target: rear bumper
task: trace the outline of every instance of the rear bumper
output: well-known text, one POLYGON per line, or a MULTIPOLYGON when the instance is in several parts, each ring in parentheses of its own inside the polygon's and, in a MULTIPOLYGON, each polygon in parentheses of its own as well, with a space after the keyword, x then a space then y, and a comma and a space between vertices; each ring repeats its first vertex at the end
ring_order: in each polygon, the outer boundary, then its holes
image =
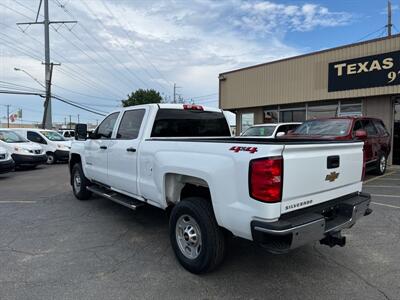
POLYGON ((15 165, 18 166, 29 166, 38 165, 46 163, 47 159, 47 155, 46 154, 38 155, 26 155, 12 154, 12 157, 15 162, 15 165))
POLYGON ((0 174, 9 172, 13 170, 15 166, 15 165, 14 161, 10 159, 10 160, 0 162, 0 174))
POLYGON ((68 161, 69 159, 69 153, 71 152, 62 150, 56 150, 54 153, 55 157, 57 161, 68 161))
POLYGON ((282 216, 278 221, 270 223, 258 221, 251 221, 251 229, 253 240, 259 243, 272 253, 285 253, 292 249, 317 241, 320 241, 333 236, 340 235, 340 230, 352 227, 358 219, 372 212, 369 208, 371 199, 369 194, 361 193, 357 193, 348 196, 339 198, 316 206, 303 209, 282 216))

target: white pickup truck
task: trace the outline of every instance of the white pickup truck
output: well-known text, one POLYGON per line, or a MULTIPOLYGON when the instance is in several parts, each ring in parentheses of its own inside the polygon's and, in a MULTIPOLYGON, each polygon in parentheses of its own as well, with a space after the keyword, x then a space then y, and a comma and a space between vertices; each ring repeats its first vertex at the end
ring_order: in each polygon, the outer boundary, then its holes
POLYGON ((164 104, 151 104, 125 108, 109 114, 88 138, 86 124, 78 124, 72 145, 69 164, 74 195, 81 200, 87 199, 94 193, 133 209, 146 204, 155 206, 167 211, 169 215, 170 240, 177 259, 189 272, 200 273, 210 271, 222 262, 226 250, 225 243, 227 236, 232 235, 254 241, 273 253, 285 253, 294 248, 317 241, 332 246, 337 245, 344 246, 345 238, 341 236, 341 230, 353 226, 357 219, 372 212, 369 207, 370 195, 361 193, 363 172, 363 143, 356 141, 328 141, 244 138, 232 137, 222 110, 192 105, 164 104))

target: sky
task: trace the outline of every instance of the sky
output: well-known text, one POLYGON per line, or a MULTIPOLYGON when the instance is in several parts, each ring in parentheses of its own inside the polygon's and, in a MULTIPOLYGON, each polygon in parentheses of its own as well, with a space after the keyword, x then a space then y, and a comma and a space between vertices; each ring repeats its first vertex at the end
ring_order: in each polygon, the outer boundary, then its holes
MULTIPOLYGON (((179 87, 175 90, 183 100, 209 106, 218 106, 218 74, 227 71, 243 67, 374 38, 385 36, 386 12, 387 0, 367 0, 263 1, 225 0, 221 1, 201 0, 49 0, 50 20, 55 21, 77 20, 77 24, 52 24, 50 29, 51 61, 62 65, 54 66, 52 92, 58 97, 104 114, 116 109, 127 95, 138 88, 155 89, 168 101, 172 100, 174 83, 179 87)), ((39 0, 0 0, 0 90, 7 90, 43 93, 44 67, 43 25, 17 26, 16 22, 31 22, 35 20, 39 0)), ((5 122, 7 104, 11 105, 10 113, 22 108, 23 114, 22 123, 41 122, 44 99, 38 96, 0 94, 0 121, 5 122)), ((73 107, 58 100, 53 100, 53 121, 60 122, 71 119, 95 124, 102 120, 102 116, 73 107)), ((394 33, 400 29, 400 0, 392 0, 394 33)), ((38 21, 43 19, 42 9, 38 21)))

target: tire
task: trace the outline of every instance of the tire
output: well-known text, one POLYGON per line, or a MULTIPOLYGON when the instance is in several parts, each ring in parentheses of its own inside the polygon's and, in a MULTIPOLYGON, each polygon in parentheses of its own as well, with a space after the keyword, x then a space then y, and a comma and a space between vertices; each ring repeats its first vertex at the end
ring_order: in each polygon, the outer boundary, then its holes
POLYGON ((222 263, 225 255, 225 236, 223 230, 218 225, 215 218, 211 203, 206 199, 198 197, 189 197, 177 204, 172 210, 169 222, 169 227, 170 241, 176 257, 182 266, 191 273, 199 274, 209 272, 213 270, 222 263))
POLYGON ((49 165, 51 165, 55 164, 56 160, 55 155, 52 153, 48 153, 47 155, 47 159, 46 163, 49 165))
POLYGON ((373 172, 377 175, 381 175, 385 174, 387 167, 387 157, 383 154, 381 154, 378 159, 375 171, 373 172))
POLYGON ((76 198, 80 200, 87 200, 91 197, 92 193, 91 192, 87 190, 87 186, 91 185, 90 184, 89 180, 86 178, 83 172, 81 164, 78 163, 73 166, 71 174, 71 182, 73 190, 73 192, 76 198))

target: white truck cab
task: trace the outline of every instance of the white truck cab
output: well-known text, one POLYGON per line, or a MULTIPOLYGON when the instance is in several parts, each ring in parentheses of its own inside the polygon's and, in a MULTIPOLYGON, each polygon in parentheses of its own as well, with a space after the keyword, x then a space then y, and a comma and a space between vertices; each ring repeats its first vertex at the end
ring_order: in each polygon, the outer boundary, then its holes
POLYGON ((241 136, 246 137, 257 137, 272 138, 281 137, 285 135, 290 131, 295 129, 300 125, 303 123, 299 122, 288 122, 286 123, 270 123, 260 124, 254 125, 250 127, 241 134, 241 136))
POLYGON ((66 140, 73 140, 75 135, 75 131, 71 129, 60 129, 62 130, 58 130, 58 133, 63 136, 66 140))
POLYGON ((15 164, 10 154, 7 150, 7 149, 1 146, 0 147, 0 174, 3 174, 9 172, 13 170, 15 166, 15 164))
POLYGON ((35 128, 28 129, 23 128, 14 129, 30 141, 38 144, 42 147, 45 152, 47 156, 47 164, 53 164, 59 161, 64 162, 68 161, 71 145, 71 141, 67 140, 56 131, 52 130, 39 129, 35 128))
POLYGON ((284 253, 306 244, 317 241, 332 246, 345 244, 345 237, 341 236, 342 229, 352 227, 358 219, 370 213, 370 195, 361 193, 363 173, 363 142, 356 141, 299 140, 231 137, 230 129, 223 113, 220 109, 192 105, 172 104, 151 104, 124 108, 113 112, 104 119, 93 133, 88 136, 86 124, 78 124, 76 128, 76 140, 72 144, 69 164, 73 194, 80 200, 88 199, 94 193, 132 209, 145 205, 152 205, 167 211, 170 217, 170 241, 178 261, 190 272, 201 273, 210 271, 222 262, 226 249, 225 242, 227 233, 259 243, 272 253, 284 253))
POLYGON ((15 163, 15 167, 35 167, 46 162, 47 161, 47 157, 43 150, 41 146, 31 142, 18 133, 12 129, 0 129, 0 145, 7 150, 10 154, 15 163))

